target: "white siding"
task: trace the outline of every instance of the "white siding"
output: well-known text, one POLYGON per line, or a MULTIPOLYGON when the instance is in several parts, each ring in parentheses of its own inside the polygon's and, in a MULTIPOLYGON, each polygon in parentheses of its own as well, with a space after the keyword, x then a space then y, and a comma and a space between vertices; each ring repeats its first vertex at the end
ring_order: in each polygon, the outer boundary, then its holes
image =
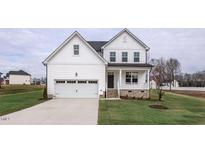
POLYGON ((134 39, 126 32, 124 32, 117 38, 115 40, 105 47, 104 51, 104 55, 103 55, 105 59, 109 62, 110 62, 110 52, 116 52, 116 63, 121 63, 122 61, 122 52, 128 52, 128 63, 134 63, 134 52, 140 52, 140 62, 138 63, 145 63, 146 61, 146 49, 134 39), (124 42, 124 37, 126 37, 126 42, 124 42))
POLYGON ((84 43, 76 34, 68 43, 68 44, 63 47, 49 62, 49 64, 104 64, 102 60, 84 43), (73 46, 74 45, 79 45, 79 55, 74 55, 73 46))
POLYGON ((27 75, 9 75, 9 84, 23 84, 30 85, 31 81, 31 77, 27 75))
POLYGON ((48 94, 53 95, 55 95, 54 81, 57 79, 71 79, 78 80, 83 79, 83 80, 87 79, 98 80, 99 88, 99 94, 102 95, 105 90, 105 65, 88 65, 84 64, 86 65, 48 65, 47 72, 48 70, 48 94), (75 75, 77 72, 78 76, 76 77, 75 75))
POLYGON ((98 90, 100 95, 102 95, 105 90, 105 65, 103 61, 81 40, 78 36, 75 36, 75 37, 71 39, 69 43, 56 54, 49 62, 47 66, 48 88, 48 94, 50 95, 54 95, 55 97, 55 91, 54 84, 55 80, 64 79, 72 79, 76 80, 85 79, 98 80, 98 85, 99 83, 98 90), (74 56, 73 53, 73 45, 75 45, 76 44, 80 46, 79 56, 74 56), (77 76, 74 74, 78 74, 77 76))
POLYGON ((141 71, 135 70, 137 71, 122 71, 122 87, 120 88, 125 89, 148 89, 148 83, 144 82, 146 81, 146 75, 147 71, 141 71), (126 84, 126 72, 138 72, 138 83, 136 84, 126 84))
MULTIPOLYGON (((149 83, 146 83, 146 74, 148 74, 150 70, 145 68, 121 68, 122 70, 122 78, 121 89, 149 89, 149 83), (138 83, 136 84, 126 84, 126 72, 138 72, 138 83)), ((117 89, 119 85, 119 68, 116 68, 108 67, 109 72, 114 72, 114 88, 117 89)), ((148 80, 149 82, 149 79, 148 80)))

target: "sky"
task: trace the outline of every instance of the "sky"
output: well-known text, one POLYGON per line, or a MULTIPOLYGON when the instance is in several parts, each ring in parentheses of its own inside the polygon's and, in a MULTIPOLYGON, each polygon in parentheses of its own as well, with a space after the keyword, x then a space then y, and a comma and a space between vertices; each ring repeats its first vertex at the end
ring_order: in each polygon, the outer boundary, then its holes
MULTIPOLYGON (((41 62, 51 53, 68 37, 76 30, 88 41, 108 41, 114 36, 122 30, 121 28, 97 29, 33 29, 6 29, 0 28, 0 72, 4 73, 4 76, 8 71, 15 70, 24 70, 32 75, 32 77, 45 77, 46 72, 45 67, 41 62)), ((150 47, 149 56, 151 58, 158 58, 163 57, 166 59, 171 57, 176 58, 180 61, 183 74, 184 73, 192 73, 198 71, 205 70, 205 29, 187 29, 189 28, 181 29, 168 29, 160 28, 156 29, 146 28, 131 28, 129 30, 150 47)))

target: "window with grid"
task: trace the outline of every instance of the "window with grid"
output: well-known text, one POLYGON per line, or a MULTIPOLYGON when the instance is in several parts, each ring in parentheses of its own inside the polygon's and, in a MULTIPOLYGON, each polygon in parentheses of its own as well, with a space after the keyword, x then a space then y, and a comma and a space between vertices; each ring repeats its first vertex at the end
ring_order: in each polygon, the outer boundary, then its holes
POLYGON ((126 72, 126 83, 129 84, 137 84, 138 82, 138 73, 136 72, 126 72))
POLYGON ((110 62, 115 62, 116 60, 116 52, 110 52, 110 62))
POLYGON ((75 81, 70 80, 68 81, 67 82, 67 83, 71 83, 72 84, 77 82, 75 81))
POLYGON ((127 62, 128 60, 128 53, 126 52, 122 52, 122 62, 127 62))
POLYGON ((131 72, 126 72, 126 83, 131 83, 131 72))
POLYGON ((81 80, 77 82, 80 84, 86 84, 87 82, 88 81, 81 80))
POLYGON ((88 81, 89 84, 97 84, 97 81, 88 81))
POLYGON ((56 83, 65 83, 65 81, 61 81, 60 79, 60 81, 58 80, 57 79, 56 83))
POLYGON ((132 83, 134 84, 138 83, 138 73, 136 72, 132 72, 132 83))
POLYGON ((75 45, 73 46, 74 50, 74 55, 79 55, 79 45, 75 45))
POLYGON ((134 52, 134 62, 139 62, 140 60, 140 53, 138 52, 134 52))

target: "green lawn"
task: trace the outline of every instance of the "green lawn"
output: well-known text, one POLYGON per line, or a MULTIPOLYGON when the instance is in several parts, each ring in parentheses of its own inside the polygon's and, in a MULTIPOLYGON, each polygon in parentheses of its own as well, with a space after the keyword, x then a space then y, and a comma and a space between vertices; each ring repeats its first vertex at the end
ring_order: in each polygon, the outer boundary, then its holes
POLYGON ((20 110, 30 107, 43 102, 42 98, 43 90, 33 90, 35 91, 25 92, 24 93, 8 94, 0 95, 0 116, 3 115, 7 114, 20 110))
POLYGON ((43 88, 43 86, 37 85, 2 85, 2 87, 0 89, 0 95, 8 94, 12 94, 26 92, 38 90, 42 90, 43 88))
POLYGON ((112 100, 114 101, 106 100, 101 100, 100 102, 99 111, 98 124, 107 125, 131 125, 138 124, 142 125, 165 124, 172 124, 170 125, 179 124, 205 124, 205 99, 203 99, 187 96, 179 95, 167 93, 163 96, 162 106, 163 105, 169 108, 167 109, 156 109, 148 107, 151 104, 155 104, 156 100, 156 95, 152 93, 151 100, 112 100))

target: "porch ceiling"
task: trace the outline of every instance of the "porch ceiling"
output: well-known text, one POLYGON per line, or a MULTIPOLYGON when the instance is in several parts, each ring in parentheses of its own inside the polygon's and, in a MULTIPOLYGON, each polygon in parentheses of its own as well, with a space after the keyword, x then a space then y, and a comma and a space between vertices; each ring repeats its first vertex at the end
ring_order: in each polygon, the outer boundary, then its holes
POLYGON ((144 63, 108 63, 108 68, 109 66, 112 67, 145 67, 149 68, 154 67, 150 64, 144 63))
POLYGON ((134 64, 120 63, 109 63, 107 69, 108 70, 150 70, 153 66, 149 64, 141 64, 143 63, 139 64, 134 64))

